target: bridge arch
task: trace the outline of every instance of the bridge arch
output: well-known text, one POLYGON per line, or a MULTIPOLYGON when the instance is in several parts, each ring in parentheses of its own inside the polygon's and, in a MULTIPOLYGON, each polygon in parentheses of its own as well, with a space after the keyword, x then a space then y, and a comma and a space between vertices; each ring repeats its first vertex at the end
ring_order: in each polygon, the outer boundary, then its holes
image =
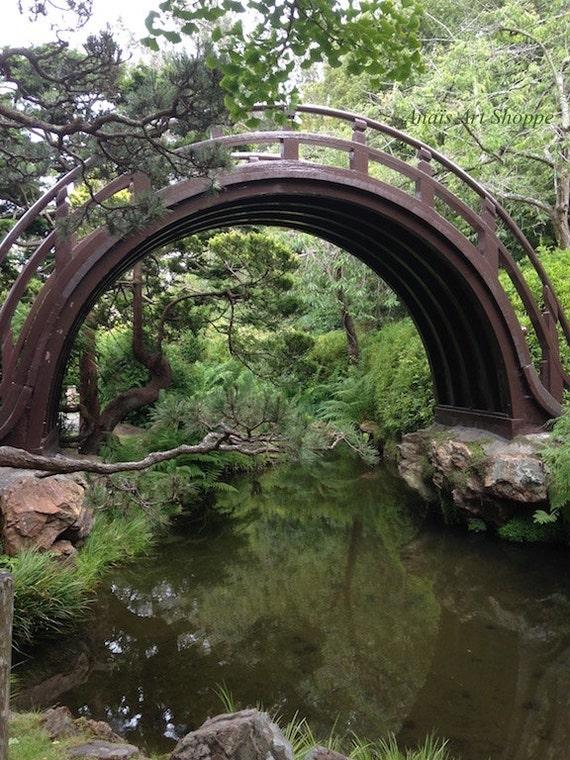
MULTIPOLYGON (((75 335, 89 310, 113 281, 151 251, 196 232, 241 225, 262 225, 294 228, 328 240, 364 261, 391 286, 406 306, 421 335, 430 364, 437 403, 436 420, 448 425, 469 424, 507 436, 540 429, 549 418, 558 415, 565 376, 558 357, 555 324, 561 313, 547 281, 543 282, 550 312, 543 311, 532 301, 515 265, 494 232, 494 202, 485 196, 482 213, 474 213, 432 179, 425 146, 420 148, 420 166, 405 169, 417 185, 414 195, 370 176, 366 164, 382 152, 368 147, 361 140, 362 127, 351 140, 294 133, 259 133, 254 138, 261 143, 279 141, 281 154, 245 154, 249 160, 217 178, 221 190, 212 194, 209 181, 195 178, 161 190, 167 213, 151 225, 122 239, 101 228, 79 242, 69 240, 44 242, 45 250, 55 247, 56 267, 34 302, 16 342, 9 331, 10 316, 35 265, 24 268, 0 314, 0 332, 3 336, 3 373, 0 388, 0 442, 36 451, 47 450, 57 445, 57 415, 63 374, 75 335), (543 375, 534 369, 525 337, 497 274, 499 262, 508 270, 525 301, 543 349, 543 375), (348 168, 299 161, 298 146, 302 140, 346 151, 351 156, 348 168), (475 242, 434 209, 433 196, 440 192, 469 222, 478 235, 475 242)), ((144 177, 122 177, 104 191, 106 197, 127 186, 138 189, 144 177)), ((245 136, 230 136, 217 141, 244 144, 245 136)), ((381 153, 382 163, 398 164, 394 158, 381 153)), ((67 212, 64 196, 57 207, 67 212)))

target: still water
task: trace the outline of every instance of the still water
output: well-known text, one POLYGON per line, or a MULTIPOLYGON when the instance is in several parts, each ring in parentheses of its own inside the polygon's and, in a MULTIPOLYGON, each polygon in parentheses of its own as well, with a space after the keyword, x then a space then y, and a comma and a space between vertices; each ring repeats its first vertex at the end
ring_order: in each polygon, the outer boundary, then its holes
POLYGON ((180 526, 146 558, 112 573, 99 594, 90 622, 71 640, 52 642, 19 667, 21 707, 66 704, 75 712, 106 720, 147 751, 169 751, 176 739, 223 709, 216 689, 224 684, 241 707, 260 703, 290 718, 296 711, 310 720, 317 733, 350 730, 371 739, 393 731, 403 744, 415 744, 431 732, 449 738, 453 750, 464 760, 567 760, 570 756, 570 558, 562 548, 512 545, 446 528, 427 518, 425 505, 385 468, 370 470, 353 461, 341 459, 306 467, 280 468, 238 482, 237 493, 224 495, 216 512, 199 525, 180 526))

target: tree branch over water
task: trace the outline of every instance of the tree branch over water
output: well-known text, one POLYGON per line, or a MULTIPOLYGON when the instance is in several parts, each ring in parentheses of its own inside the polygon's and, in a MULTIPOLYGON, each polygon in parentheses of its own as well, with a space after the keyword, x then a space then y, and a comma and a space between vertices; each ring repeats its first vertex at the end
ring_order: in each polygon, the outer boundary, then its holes
POLYGON ((71 457, 59 454, 52 456, 30 453, 24 450, 8 446, 0 447, 0 466, 42 471, 38 477, 44 477, 48 474, 69 474, 79 472, 110 475, 121 472, 140 471, 162 462, 168 461, 183 455, 207 454, 214 451, 239 453, 251 456, 262 455, 275 455, 284 452, 284 448, 271 439, 263 437, 248 440, 233 431, 225 430, 219 432, 209 432, 198 444, 184 444, 171 449, 152 453, 140 460, 131 462, 106 463, 94 458, 71 457))

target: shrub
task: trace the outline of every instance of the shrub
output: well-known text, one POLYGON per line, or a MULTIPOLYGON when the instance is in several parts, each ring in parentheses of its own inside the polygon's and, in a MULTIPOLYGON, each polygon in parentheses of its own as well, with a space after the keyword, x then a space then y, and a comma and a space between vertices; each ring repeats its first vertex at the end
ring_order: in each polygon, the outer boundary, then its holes
POLYGON ((551 506, 556 509, 562 508, 570 503, 570 410, 567 410, 564 415, 555 422, 552 429, 553 437, 552 443, 543 449, 542 456, 548 467, 549 473, 549 494, 551 506))
POLYGON ((87 609, 88 603, 82 578, 71 565, 62 565, 52 555, 29 551, 24 551, 12 558, 0 557, 0 564, 11 572, 14 580, 14 641, 16 646, 31 642, 38 633, 54 634, 84 615, 87 609))
POLYGON ((563 539, 563 535, 559 525, 550 523, 546 524, 540 524, 534 521, 531 516, 521 516, 514 517, 498 529, 498 535, 503 539, 514 542, 529 542, 533 543, 542 542, 555 542, 563 539))
POLYGON ((427 426, 432 422, 434 401, 430 369, 422 342, 411 320, 405 319, 400 321, 388 324, 379 330, 368 350, 367 360, 374 388, 375 406, 375 421, 379 424, 381 436, 384 440, 396 439, 404 433, 427 426))
POLYGON ((308 359, 314 367, 314 376, 317 381, 325 382, 337 377, 348 370, 349 364, 346 335, 343 330, 335 330, 330 332, 317 335, 313 346, 309 352, 308 359))
MULTIPOLYGON (((557 296, 564 310, 570 314, 570 278, 567 274, 570 270, 570 249, 563 250, 540 247, 538 251, 540 259, 551 281, 557 296)), ((535 332, 511 281, 505 274, 501 272, 500 279, 513 305, 519 322, 528 330, 528 343, 536 366, 540 360, 540 350, 535 332)), ((534 297, 540 305, 543 301, 541 282, 531 263, 526 259, 520 265, 522 273, 534 297)), ((562 361, 568 371, 570 367, 570 348, 564 338, 560 341, 562 361)))

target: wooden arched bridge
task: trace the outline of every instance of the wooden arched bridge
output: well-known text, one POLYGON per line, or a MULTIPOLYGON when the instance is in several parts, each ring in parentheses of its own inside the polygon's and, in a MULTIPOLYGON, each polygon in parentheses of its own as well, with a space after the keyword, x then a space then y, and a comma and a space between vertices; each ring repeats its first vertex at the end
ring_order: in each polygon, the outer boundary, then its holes
MULTIPOLYGON (((216 144, 231 150, 232 162, 218 177, 219 192, 212 192, 210 180, 193 178, 160 190, 167 211, 162 218, 123 238, 101 228, 78 241, 55 227, 25 261, 0 312, 2 375, 0 386, 0 443, 36 452, 53 450, 57 445, 58 408, 64 371, 75 334, 96 300, 113 281, 151 251, 196 232, 239 225, 271 225, 293 228, 317 235, 345 249, 369 265, 393 288, 409 311, 421 335, 430 363, 437 402, 436 419, 447 425, 471 425, 508 436, 540 429, 547 420, 560 414, 563 389, 570 381, 560 362, 559 340, 570 341, 570 326, 532 246, 502 206, 484 188, 441 153, 389 126, 351 113, 314 106, 300 106, 287 129, 215 137, 191 147, 195 152, 216 144), (35 274, 50 271, 16 334, 14 318, 35 274), (301 131, 304 115, 336 121, 342 136, 301 131), (526 255, 537 272, 542 291, 537 301, 515 262, 526 255), (528 332, 521 327, 507 293, 516 291, 532 326, 528 332), (527 341, 532 333, 541 356, 532 359, 527 341)), ((58 181, 18 222, 0 245, 0 261, 10 254, 33 223, 51 205, 58 219, 71 213, 67 195, 84 170, 77 168, 58 181)), ((96 194, 101 202, 130 187, 135 195, 149 186, 144 174, 120 176, 96 194)))

